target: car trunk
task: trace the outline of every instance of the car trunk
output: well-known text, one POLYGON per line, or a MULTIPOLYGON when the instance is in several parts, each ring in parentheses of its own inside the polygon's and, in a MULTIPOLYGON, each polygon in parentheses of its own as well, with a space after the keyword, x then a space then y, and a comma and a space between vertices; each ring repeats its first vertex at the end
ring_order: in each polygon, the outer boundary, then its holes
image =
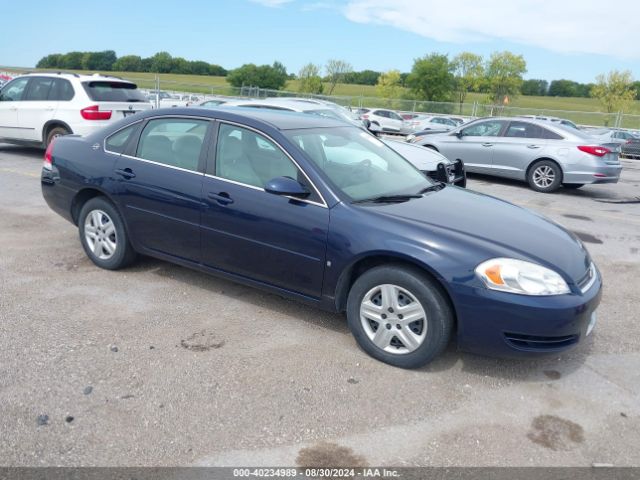
POLYGON ((90 99, 98 104, 101 110, 113 111, 111 120, 117 120, 136 113, 140 111, 151 109, 151 105, 141 92, 137 88, 135 84, 129 82, 112 80, 96 80, 82 83, 85 90, 90 99))

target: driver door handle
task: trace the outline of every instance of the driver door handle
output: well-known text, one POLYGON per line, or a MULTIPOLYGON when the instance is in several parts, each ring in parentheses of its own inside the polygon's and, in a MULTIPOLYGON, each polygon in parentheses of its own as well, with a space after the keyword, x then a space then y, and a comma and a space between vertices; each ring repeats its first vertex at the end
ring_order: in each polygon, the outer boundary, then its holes
POLYGON ((222 205, 228 205, 233 203, 234 202, 232 198, 225 192, 218 193, 210 192, 208 194, 208 198, 217 202, 222 205))
POLYGON ((528 147, 526 148, 533 149, 537 149, 542 147, 539 145, 531 144, 526 146, 528 147))
POLYGON ((482 143, 482 146, 485 147, 490 147, 494 145, 491 143, 482 143))
POLYGON ((126 168, 124 169, 116 169, 115 172, 117 174, 128 180, 129 179, 135 178, 135 174, 130 168, 126 168))

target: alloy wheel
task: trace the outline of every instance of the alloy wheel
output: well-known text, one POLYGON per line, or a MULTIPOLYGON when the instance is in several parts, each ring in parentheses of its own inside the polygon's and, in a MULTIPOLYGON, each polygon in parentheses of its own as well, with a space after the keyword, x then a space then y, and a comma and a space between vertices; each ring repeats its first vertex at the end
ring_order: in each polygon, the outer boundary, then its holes
POLYGON ((555 181, 556 175, 552 167, 546 165, 542 165, 534 170, 533 175, 533 180, 534 184, 540 188, 545 189, 550 187, 555 181))
POLYGON ((115 226, 109 215, 102 210, 97 209, 89 212, 85 219, 84 230, 85 240, 93 255, 102 260, 108 260, 113 256, 117 248, 117 234, 115 226))

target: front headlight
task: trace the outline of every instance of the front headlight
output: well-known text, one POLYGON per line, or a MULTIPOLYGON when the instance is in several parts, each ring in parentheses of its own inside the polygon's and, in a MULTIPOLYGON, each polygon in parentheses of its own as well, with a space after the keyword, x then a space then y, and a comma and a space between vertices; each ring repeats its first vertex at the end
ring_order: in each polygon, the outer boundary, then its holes
POLYGON ((475 271, 489 289, 525 295, 555 295, 566 294, 570 292, 568 285, 559 274, 543 266, 528 262, 509 258, 496 258, 484 262, 476 267, 475 271))

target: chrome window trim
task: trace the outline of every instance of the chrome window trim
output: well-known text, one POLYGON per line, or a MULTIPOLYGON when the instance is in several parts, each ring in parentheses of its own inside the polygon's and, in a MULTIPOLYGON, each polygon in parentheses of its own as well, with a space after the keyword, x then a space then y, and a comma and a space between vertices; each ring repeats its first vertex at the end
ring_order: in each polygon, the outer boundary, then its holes
MULTIPOLYGON (((268 193, 264 188, 256 187, 256 186, 243 183, 209 174, 204 174, 205 177, 223 181, 225 182, 263 192, 268 193)), ((306 203, 328 209, 327 205, 316 202, 302 198, 294 197, 287 195, 280 195, 283 197, 298 202, 306 203)))
POLYGON ((590 279, 588 283, 583 287, 580 289, 583 294, 587 292, 594 284, 598 276, 598 273, 594 263, 592 262, 589 268, 592 274, 590 279))
POLYGON ((180 167, 170 165, 150 160, 124 154, 118 154, 125 158, 136 160, 147 163, 164 167, 176 170, 194 174, 201 176, 204 176, 204 173, 202 172, 191 170, 180 167))
MULTIPOLYGON (((326 201, 320 191, 311 180, 304 170, 300 166, 296 160, 275 140, 267 134, 257 129, 247 125, 227 120, 217 120, 221 124, 227 124, 253 131, 259 135, 268 139, 274 144, 291 160, 298 170, 302 173, 318 196, 322 201, 322 203, 315 202, 310 200, 302 199, 285 195, 284 197, 289 198, 293 200, 328 208, 326 201)), ((208 174, 204 174, 208 177, 226 181, 242 186, 246 186, 267 192, 262 188, 238 182, 214 175, 208 174)), ((216 140, 216 166, 217 164, 217 138, 216 140)))

